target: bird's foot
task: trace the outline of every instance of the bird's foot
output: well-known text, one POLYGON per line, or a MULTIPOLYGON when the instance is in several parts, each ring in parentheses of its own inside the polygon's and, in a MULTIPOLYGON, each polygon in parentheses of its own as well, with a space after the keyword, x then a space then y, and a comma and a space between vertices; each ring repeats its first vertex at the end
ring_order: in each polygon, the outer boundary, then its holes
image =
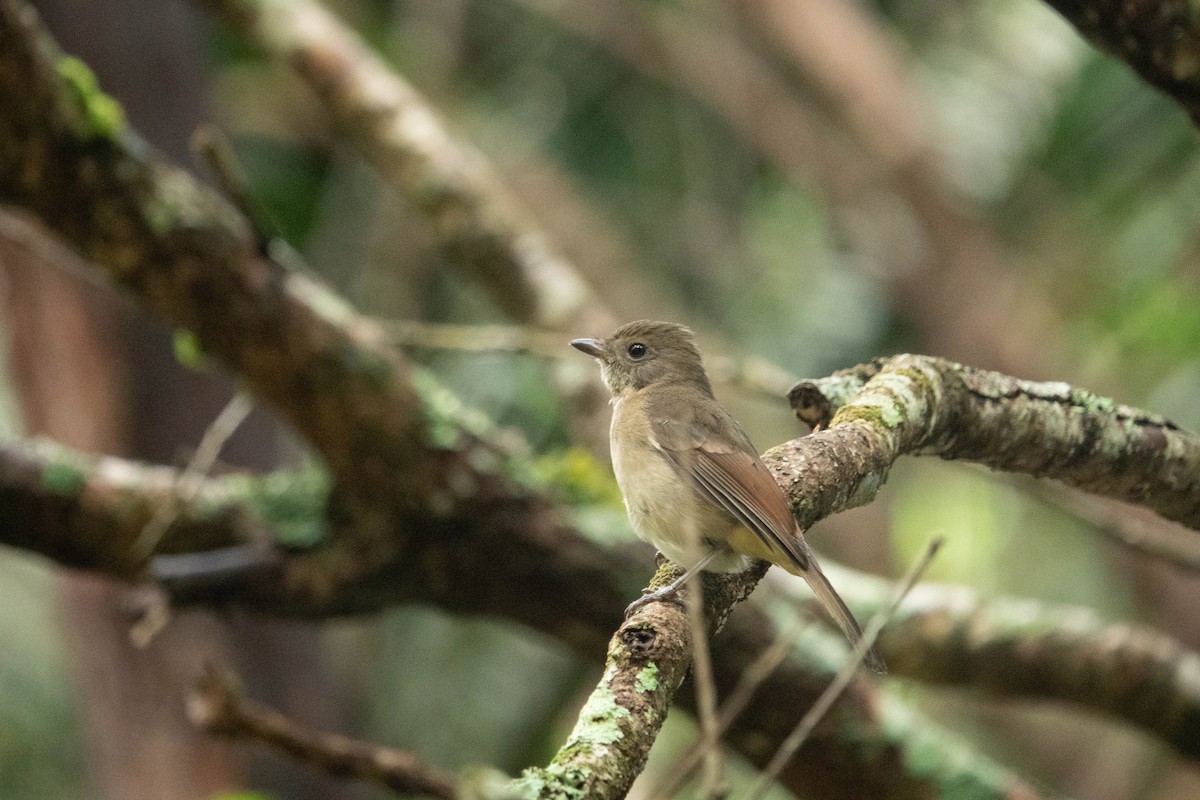
POLYGON ((685 602, 680 592, 680 585, 678 581, 657 590, 643 589, 643 596, 631 603, 625 610, 625 618, 627 619, 639 609, 652 602, 670 602, 683 607, 685 602))

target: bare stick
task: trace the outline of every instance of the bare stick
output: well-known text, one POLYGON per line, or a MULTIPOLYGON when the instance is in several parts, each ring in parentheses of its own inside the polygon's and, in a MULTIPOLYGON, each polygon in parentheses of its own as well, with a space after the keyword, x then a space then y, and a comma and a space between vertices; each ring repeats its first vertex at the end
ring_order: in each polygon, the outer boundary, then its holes
MULTIPOLYGON (((708 643, 708 629, 704 617, 704 591, 703 570, 697 570, 688 581, 686 602, 687 618, 691 633, 693 656, 692 670, 695 683, 698 718, 701 731, 701 752, 704 763, 704 775, 699 797, 703 799, 725 795, 716 708, 717 702, 713 668, 708 643)), ((695 519, 695 495, 691 492, 685 492, 684 538, 689 552, 689 560, 695 563, 700 557, 701 545, 695 519)))
POLYGON ((1123 503, 1045 482, 1013 481, 1013 485, 1018 485, 1043 502, 1063 510, 1085 522, 1097 533, 1132 551, 1160 560, 1176 568, 1193 574, 1200 573, 1200 545, 1196 541, 1194 534, 1176 523, 1169 522, 1146 511, 1123 503))
POLYGON ((180 475, 173 496, 161 505, 133 544, 135 552, 144 557, 149 556, 177 516, 179 505, 191 502, 200 491, 209 472, 227 441, 242 423, 253 408, 253 402, 249 396, 239 391, 229 402, 208 427, 187 466, 180 475))
POLYGON ((558 359, 578 355, 566 347, 563 334, 528 326, 514 325, 465 325, 433 323, 411 320, 380 321, 393 342, 401 346, 442 350, 452 350, 470 353, 511 353, 558 359))
POLYGON ((208 665, 187 705, 188 717, 197 727, 228 738, 256 740, 336 776, 347 776, 379 783, 399 794, 428 796, 445 800, 453 800, 458 797, 457 783, 453 776, 428 767, 409 752, 382 747, 340 735, 309 730, 279 713, 240 696, 231 677, 208 665))
MULTIPOLYGON (((577 353, 564 348, 564 335, 542 328, 520 325, 492 325, 448 324, 409 320, 380 320, 379 324, 388 332, 390 340, 399 346, 476 353, 511 353, 558 360, 577 358, 577 353)), ((781 367, 763 358, 714 355, 706 359, 707 373, 714 383, 727 385, 772 402, 780 402, 796 382, 795 378, 781 367)))
MULTIPOLYGON (((770 647, 761 652, 752 664, 744 670, 737 685, 717 714, 717 741, 746 707, 756 690, 775 670, 784 660, 795 645, 801 633, 812 617, 805 612, 774 639, 770 647)), ((661 800, 675 796, 689 779, 696 765, 705 751, 704 741, 698 739, 664 772, 668 780, 659 788, 648 793, 648 800, 661 800)))
POLYGON ((912 567, 898 586, 889 606, 870 620, 862 638, 854 647, 850 658, 792 732, 785 739, 748 795, 747 800, 761 800, 787 764, 853 678, 860 664, 884 627, 894 614, 902 601, 928 567, 943 542, 940 536, 931 542, 923 556, 912 567))

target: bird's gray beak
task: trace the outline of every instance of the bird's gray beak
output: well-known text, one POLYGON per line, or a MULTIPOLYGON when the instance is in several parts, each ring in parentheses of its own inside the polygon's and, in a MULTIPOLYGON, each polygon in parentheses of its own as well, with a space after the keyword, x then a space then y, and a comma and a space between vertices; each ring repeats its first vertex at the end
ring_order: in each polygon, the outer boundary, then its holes
POLYGON ((592 338, 582 338, 573 340, 569 343, 574 347, 583 352, 596 358, 601 359, 605 357, 606 353, 605 349, 600 341, 592 338))

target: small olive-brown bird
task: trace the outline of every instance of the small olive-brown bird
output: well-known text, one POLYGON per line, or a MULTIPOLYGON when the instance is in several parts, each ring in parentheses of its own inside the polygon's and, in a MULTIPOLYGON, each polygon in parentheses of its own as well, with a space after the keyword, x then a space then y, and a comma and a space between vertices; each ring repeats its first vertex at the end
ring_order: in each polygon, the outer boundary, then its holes
MULTIPOLYGON (((853 645, 863 636, 859 624, 822 572, 795 519, 787 499, 740 425, 715 399, 691 330, 679 324, 643 320, 628 323, 603 339, 582 338, 571 341, 571 345, 597 359, 614 405, 609 439, 614 470, 634 531, 686 572, 667 587, 632 604, 629 610, 674 593, 695 571, 736 572, 749 567, 748 558, 764 559, 804 579, 853 645), (690 536, 702 546, 689 545, 690 536)), ((875 671, 885 671, 881 659, 871 650, 864 661, 875 671)))

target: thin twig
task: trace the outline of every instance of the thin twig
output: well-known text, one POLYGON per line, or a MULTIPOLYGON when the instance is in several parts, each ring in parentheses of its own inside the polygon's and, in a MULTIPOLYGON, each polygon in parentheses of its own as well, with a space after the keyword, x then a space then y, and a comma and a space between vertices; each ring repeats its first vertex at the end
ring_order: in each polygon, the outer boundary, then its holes
MULTIPOLYGON (((248 394, 237 392, 209 426, 183 472, 179 476, 173 491, 156 510, 133 544, 133 551, 141 557, 149 557, 179 514, 181 506, 191 502, 199 494, 210 471, 224 445, 245 419, 254 406, 248 394)), ((153 593, 129 631, 130 642, 139 649, 147 647, 169 622, 171 617, 169 599, 162 593, 153 593)))
MULTIPOLYGON (((743 671, 735 688, 719 711, 717 717, 717 739, 719 740, 748 704, 757 689, 787 657, 794 647, 806 625, 812 618, 808 613, 800 615, 743 671)), ((675 796, 690 778, 695 767, 705 752, 704 742, 698 739, 662 773, 668 777, 661 787, 648 793, 647 800, 664 800, 675 796)))
POLYGON ((762 652, 742 674, 737 685, 720 711, 718 716, 719 732, 721 736, 748 704, 757 689, 786 658, 796 644, 801 634, 812 618, 808 613, 802 613, 779 634, 768 648, 762 652))
POLYGON ((388 320, 380 323, 388 333, 391 341, 399 346, 441 350, 454 350, 477 354, 488 353, 511 353, 558 359, 575 353, 566 345, 566 338, 563 334, 521 325, 468 325, 433 323, 411 320, 388 320))
MULTIPOLYGON (((577 354, 567 348, 563 334, 535 327, 519 325, 481 325, 434 323, 412 320, 380 320, 379 324, 388 332, 390 341, 402 347, 460 351, 474 354, 511 353, 551 359, 576 358, 577 354)), ((707 373, 714 383, 727 385, 775 402, 782 402, 796 381, 793 375, 778 365, 759 357, 739 357, 717 355, 706 358, 707 373)))
MULTIPOLYGON (((700 724, 704 774, 701 790, 698 796, 702 800, 723 796, 728 792, 724 786, 722 759, 719 744, 716 689, 708 640, 708 630, 704 617, 704 590, 703 571, 696 571, 688 581, 686 606, 688 623, 691 631, 693 658, 692 668, 696 692, 698 719, 700 724)), ((685 491, 684 537, 691 562, 696 563, 701 558, 701 544, 695 518, 695 494, 685 491)))
POLYGON ((728 792, 724 785, 722 756, 719 745, 716 690, 703 610, 703 572, 698 572, 689 579, 687 590, 687 604, 689 625, 692 629, 693 659, 693 675, 696 688, 698 717, 701 729, 701 753, 703 757, 704 773, 703 785, 698 795, 701 799, 724 797, 728 792))
POLYGON ((943 542, 941 536, 932 540, 923 556, 912 567, 897 587, 891 603, 882 611, 871 619, 861 639, 852 650, 851 657, 839 671, 831 683, 783 742, 747 796, 747 800, 761 800, 787 764, 848 685, 855 675, 860 664, 875 642, 883 628, 894 615, 900 604, 928 567, 943 542))
POLYGON ((231 676, 221 673, 211 665, 207 665, 194 693, 188 700, 187 713, 192 723, 208 732, 230 738, 256 740, 336 776, 348 776, 382 784, 398 794, 421 795, 447 800, 458 798, 457 782, 452 775, 430 768, 409 752, 378 746, 339 735, 307 729, 281 714, 253 701, 241 697, 231 676))
POLYGON ((238 160, 226 135, 216 125, 206 124, 199 127, 194 131, 189 143, 194 159, 206 169, 221 192, 250 222, 256 237, 260 254, 268 255, 269 242, 280 237, 278 228, 253 193, 244 169, 238 160))
POLYGON ((1085 522, 1097 533, 1132 551, 1157 559, 1189 573, 1200 573, 1200 546, 1196 541, 1194 532, 1142 509, 1117 501, 1091 495, 1044 481, 1023 481, 1011 480, 1012 485, 1018 485, 1041 502, 1062 510, 1085 522))
POLYGON ((135 553, 147 558, 153 551, 178 514, 179 506, 192 501, 200 491, 209 472, 227 441, 242 423, 253 408, 253 402, 249 395, 238 391, 207 429, 184 471, 180 475, 172 496, 161 505, 142 531, 133 546, 135 553))

